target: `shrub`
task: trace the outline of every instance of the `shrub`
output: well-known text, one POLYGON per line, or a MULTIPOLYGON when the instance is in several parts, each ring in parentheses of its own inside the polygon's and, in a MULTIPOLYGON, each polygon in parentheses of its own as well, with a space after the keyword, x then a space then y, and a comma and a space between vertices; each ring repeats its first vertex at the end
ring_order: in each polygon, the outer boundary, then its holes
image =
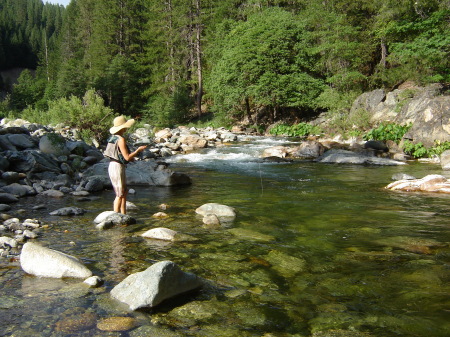
POLYGON ((450 149, 450 142, 446 141, 445 142, 435 141, 435 145, 431 148, 427 148, 420 142, 415 144, 409 141, 405 141, 403 145, 403 151, 408 154, 415 158, 419 158, 436 156, 440 156, 446 150, 450 149))
POLYGON ((381 123, 376 129, 372 129, 363 136, 363 140, 378 140, 385 141, 390 140, 395 142, 398 144, 405 134, 410 128, 412 126, 411 124, 407 125, 401 125, 394 123, 381 123))
POLYGON ((305 123, 300 123, 292 126, 283 124, 279 124, 274 127, 269 131, 271 135, 281 135, 291 137, 305 137, 312 134, 321 134, 322 130, 318 127, 311 124, 305 123))

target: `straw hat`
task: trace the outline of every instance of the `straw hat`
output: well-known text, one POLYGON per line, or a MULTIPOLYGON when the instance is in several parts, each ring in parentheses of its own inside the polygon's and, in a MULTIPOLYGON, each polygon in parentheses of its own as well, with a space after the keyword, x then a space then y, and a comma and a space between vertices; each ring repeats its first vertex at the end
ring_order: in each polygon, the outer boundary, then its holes
POLYGON ((121 130, 125 128, 130 128, 135 122, 135 120, 134 119, 130 119, 127 121, 124 116, 119 116, 114 119, 112 128, 110 128, 110 132, 111 134, 115 134, 121 130))

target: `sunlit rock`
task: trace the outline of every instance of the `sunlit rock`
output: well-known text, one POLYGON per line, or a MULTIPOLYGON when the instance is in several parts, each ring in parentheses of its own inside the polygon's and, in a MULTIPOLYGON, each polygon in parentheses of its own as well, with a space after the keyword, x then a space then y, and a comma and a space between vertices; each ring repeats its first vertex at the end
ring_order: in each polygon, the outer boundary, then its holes
POLYGON ((235 217, 236 215, 234 208, 216 203, 207 203, 197 208, 195 212, 199 214, 204 216, 209 214, 213 214, 220 218, 221 217, 235 217))
POLYGON ((76 258, 58 251, 47 248, 34 243, 28 242, 23 246, 20 258, 20 263, 22 268, 26 273, 42 277, 46 277, 61 278, 65 277, 86 278, 92 276, 92 272, 76 258))
POLYGON ((130 275, 112 289, 111 296, 119 301, 127 304, 132 311, 144 307, 153 307, 165 300, 175 296, 201 287, 202 283, 200 279, 195 275, 191 273, 183 272, 174 262, 168 261, 161 261, 151 266, 144 271, 130 275))
POLYGON ((431 192, 450 193, 450 183, 444 176, 440 175, 428 175, 420 179, 409 179, 399 180, 389 184, 384 188, 391 190, 412 192, 414 191, 427 192, 431 192))

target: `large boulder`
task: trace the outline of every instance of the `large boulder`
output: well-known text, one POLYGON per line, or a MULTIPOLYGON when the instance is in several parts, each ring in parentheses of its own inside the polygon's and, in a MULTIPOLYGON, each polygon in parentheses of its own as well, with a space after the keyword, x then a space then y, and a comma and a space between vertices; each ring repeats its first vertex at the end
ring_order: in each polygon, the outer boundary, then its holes
POLYGON ((41 277, 64 278, 62 277, 85 278, 92 276, 92 272, 81 262, 76 258, 58 251, 47 248, 31 242, 26 242, 22 249, 20 257, 20 263, 22 268, 26 273, 41 277))
POLYGON ((70 152, 66 145, 66 142, 64 138, 58 134, 54 133, 49 133, 40 138, 39 144, 39 148, 42 153, 48 154, 52 154, 56 156, 69 155, 70 152))
MULTIPOLYGON (((127 177, 127 184, 131 186, 134 185, 166 186, 187 185, 191 184, 191 179, 186 174, 175 172, 160 165, 159 165, 154 161, 137 161, 127 165, 126 173, 127 177)), ((109 180, 108 169, 109 163, 104 162, 93 165, 82 174, 83 179, 89 180, 91 176, 103 177, 105 181, 109 180)))
POLYGON ((61 171, 60 167, 58 162, 54 156, 47 155, 38 151, 34 150, 19 151, 21 152, 16 151, 7 153, 7 158, 9 162, 9 169, 12 171, 27 173, 30 172, 49 172, 60 173, 61 171))
POLYGON ((321 156, 317 158, 317 162, 324 163, 350 164, 367 165, 380 165, 389 166, 402 165, 406 165, 404 162, 383 158, 372 156, 362 153, 358 153, 346 150, 336 149, 332 149, 327 151, 321 156))
POLYGON ((431 192, 450 193, 450 183, 444 176, 438 175, 428 175, 420 179, 409 179, 399 180, 392 183, 386 186, 385 188, 391 190, 412 192, 416 191, 427 192, 431 192))
POLYGON ((161 261, 151 266, 144 271, 130 275, 112 289, 111 294, 112 297, 128 305, 131 310, 135 310, 141 308, 148 307, 150 308, 156 306, 165 300, 186 292, 199 288, 202 284, 201 279, 191 273, 183 272, 174 262, 168 261, 161 261))

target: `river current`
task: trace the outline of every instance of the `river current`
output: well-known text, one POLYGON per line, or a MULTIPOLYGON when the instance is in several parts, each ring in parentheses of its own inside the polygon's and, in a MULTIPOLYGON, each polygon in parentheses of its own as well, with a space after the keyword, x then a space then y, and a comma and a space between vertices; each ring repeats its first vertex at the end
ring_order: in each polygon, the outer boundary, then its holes
POLYGON ((192 179, 192 185, 181 187, 133 187, 137 191, 128 199, 140 209, 129 211, 138 224, 101 231, 96 230, 92 220, 100 213, 112 209, 113 191, 104 191, 83 202, 75 197, 50 199, 37 196, 23 199, 13 208, 29 210, 34 204, 45 204, 47 208, 18 214, 19 219, 37 218, 48 224, 36 241, 48 247, 77 257, 106 282, 100 288, 91 289, 78 280, 37 278, 23 273, 17 260, 2 258, 0 262, 0 336, 241 336, 276 337, 375 336, 379 337, 408 336, 444 337, 450 334, 450 195, 439 194, 394 192, 383 189, 396 173, 405 173, 420 178, 429 174, 449 175, 439 165, 411 162, 403 166, 370 166, 323 164, 309 161, 267 162, 259 160, 262 149, 276 145, 295 144, 287 140, 253 137, 228 146, 167 158, 171 169, 188 174, 192 179), (205 279, 208 285, 199 291, 178 297, 150 310, 129 311, 109 296, 110 290, 127 276, 162 260, 170 260, 178 264, 182 270, 191 272, 205 279), (233 207, 237 214, 235 220, 217 227, 204 226, 194 209, 206 203, 218 203, 233 207), (194 240, 170 243, 145 239, 139 235, 153 227, 166 227, 190 236, 194 240), (110 317, 132 317, 135 327, 121 331, 102 331, 97 323, 110 317), (49 212, 64 206, 75 206, 88 210, 82 217, 52 217, 49 212), (162 203, 166 205, 167 218, 153 218, 162 203))

